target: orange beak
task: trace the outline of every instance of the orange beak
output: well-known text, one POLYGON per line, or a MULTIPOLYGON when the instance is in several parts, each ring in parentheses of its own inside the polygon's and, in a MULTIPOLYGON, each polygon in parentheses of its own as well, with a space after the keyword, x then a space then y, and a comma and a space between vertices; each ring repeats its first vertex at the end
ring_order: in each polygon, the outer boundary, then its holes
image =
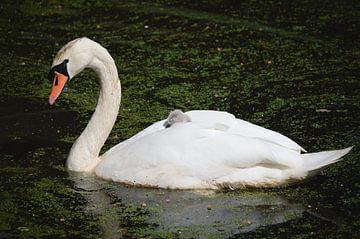
POLYGON ((50 105, 54 104, 54 103, 58 97, 61 93, 68 79, 68 77, 62 74, 55 71, 54 74, 55 72, 54 82, 53 80, 52 89, 49 98, 49 103, 50 105))

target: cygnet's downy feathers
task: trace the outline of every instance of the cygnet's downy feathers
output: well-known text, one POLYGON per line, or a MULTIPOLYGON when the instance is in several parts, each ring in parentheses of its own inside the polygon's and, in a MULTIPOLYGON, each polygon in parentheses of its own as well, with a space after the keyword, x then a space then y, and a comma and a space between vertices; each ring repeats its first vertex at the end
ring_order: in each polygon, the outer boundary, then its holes
POLYGON ((180 110, 178 109, 174 109, 176 110, 171 111, 167 119, 164 123, 164 127, 167 128, 168 128, 177 123, 182 123, 191 122, 191 118, 186 114, 180 110))

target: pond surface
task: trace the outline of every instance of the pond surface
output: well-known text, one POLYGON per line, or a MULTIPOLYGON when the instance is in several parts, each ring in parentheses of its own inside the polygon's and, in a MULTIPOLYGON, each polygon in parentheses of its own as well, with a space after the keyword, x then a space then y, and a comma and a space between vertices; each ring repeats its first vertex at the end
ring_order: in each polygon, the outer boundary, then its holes
POLYGON ((305 1, 292 3, 253 1, 128 1, 1 1, 0 6, 0 171, 0 238, 282 238, 286 237, 305 238, 360 238, 360 163, 359 159, 360 119, 360 90, 359 3, 354 1, 319 4, 305 1), (134 188, 100 180, 89 175, 68 173, 64 167, 69 148, 85 126, 95 106, 98 93, 96 75, 90 71, 83 72, 73 80, 54 106, 48 106, 47 100, 50 89, 47 74, 54 54, 68 41, 80 36, 86 36, 99 42, 107 48, 116 61, 123 89, 123 96, 120 114, 103 151, 168 115, 169 110, 211 109, 228 111, 241 118, 285 134, 295 140, 310 152, 356 145, 351 153, 311 181, 291 187, 267 190, 243 190, 232 192, 174 191, 134 188))

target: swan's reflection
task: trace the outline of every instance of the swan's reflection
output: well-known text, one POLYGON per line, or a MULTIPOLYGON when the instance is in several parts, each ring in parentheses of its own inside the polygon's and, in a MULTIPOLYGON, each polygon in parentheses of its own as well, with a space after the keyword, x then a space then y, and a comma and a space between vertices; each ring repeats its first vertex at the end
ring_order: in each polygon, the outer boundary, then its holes
POLYGON ((104 181, 88 175, 71 173, 71 178, 75 183, 76 190, 84 195, 87 199, 89 204, 87 209, 92 213, 97 214, 100 218, 101 226, 104 232, 104 238, 122 238, 119 233, 121 229, 116 221, 116 216, 112 209, 118 205, 112 203, 114 199, 120 201, 126 205, 134 205, 143 206, 150 209, 151 215, 148 222, 158 224, 161 229, 177 232, 186 238, 186 235, 196 235, 197 238, 207 238, 212 235, 218 238, 225 238, 238 233, 251 231, 261 226, 276 224, 302 216, 303 208, 300 204, 292 204, 283 199, 279 196, 262 192, 249 192, 232 194, 226 193, 183 191, 172 191, 156 189, 130 188, 123 185, 104 181))

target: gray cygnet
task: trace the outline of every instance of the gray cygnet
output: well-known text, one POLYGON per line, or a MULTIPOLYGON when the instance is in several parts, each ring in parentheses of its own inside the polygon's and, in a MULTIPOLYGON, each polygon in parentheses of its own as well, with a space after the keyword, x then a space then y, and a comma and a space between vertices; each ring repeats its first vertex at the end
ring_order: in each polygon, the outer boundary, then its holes
POLYGON ((191 118, 186 114, 180 110, 178 109, 174 109, 176 110, 171 111, 166 121, 164 122, 164 126, 165 128, 169 128, 170 127, 176 123, 182 123, 191 122, 191 118))

